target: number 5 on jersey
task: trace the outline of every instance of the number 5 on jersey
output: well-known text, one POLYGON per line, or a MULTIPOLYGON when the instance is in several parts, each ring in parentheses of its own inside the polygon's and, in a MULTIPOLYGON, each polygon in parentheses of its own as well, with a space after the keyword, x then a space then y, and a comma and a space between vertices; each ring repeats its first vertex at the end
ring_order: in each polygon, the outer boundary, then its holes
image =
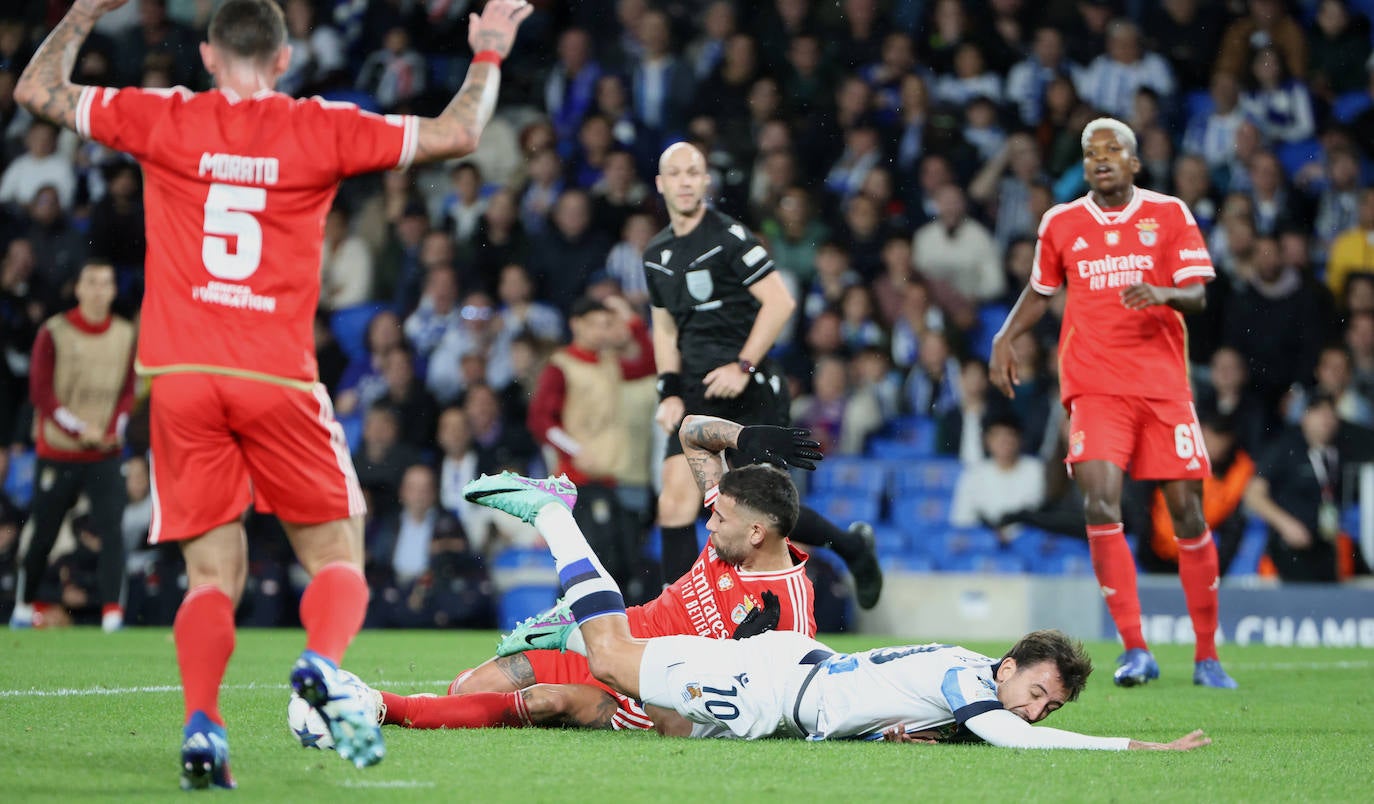
POLYGON ((212 183, 209 188, 204 207, 204 238, 202 244, 202 259, 207 271, 216 278, 234 281, 242 280, 252 275, 259 267, 262 251, 262 231, 260 223, 253 213, 262 212, 266 208, 267 193, 264 188, 212 183), (235 241, 231 252, 230 239, 235 241))

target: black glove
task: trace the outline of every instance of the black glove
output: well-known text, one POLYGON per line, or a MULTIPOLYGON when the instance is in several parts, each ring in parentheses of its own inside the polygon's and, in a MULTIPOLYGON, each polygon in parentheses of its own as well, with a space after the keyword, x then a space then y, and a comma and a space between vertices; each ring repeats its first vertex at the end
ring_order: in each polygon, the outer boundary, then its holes
POLYGON ((764 591, 761 595, 763 606, 752 609, 736 628, 730 638, 738 640, 756 636, 765 632, 775 630, 779 625, 781 609, 778 597, 770 591, 764 591))
POLYGON ((789 466, 813 471, 816 467, 815 461, 822 460, 824 456, 819 450, 819 442, 809 439, 810 433, 807 429, 762 425, 744 426, 737 437, 736 448, 746 463, 768 463, 781 468, 789 466))

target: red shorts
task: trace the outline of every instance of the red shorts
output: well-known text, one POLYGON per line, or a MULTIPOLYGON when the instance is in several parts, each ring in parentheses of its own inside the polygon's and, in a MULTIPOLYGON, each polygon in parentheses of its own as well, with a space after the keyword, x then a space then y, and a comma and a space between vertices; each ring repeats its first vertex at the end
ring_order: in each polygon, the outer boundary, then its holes
POLYGON ((1149 399, 1141 397, 1090 394, 1076 397, 1069 401, 1069 446, 1065 461, 1069 465, 1082 462, 1100 460, 1111 462, 1138 480, 1204 479, 1211 474, 1210 460, 1205 448, 1195 409, 1191 401, 1149 399))
POLYGON ((611 720, 615 730, 636 729, 643 730, 655 728, 653 722, 638 701, 618 693, 595 678, 590 672, 587 659, 578 653, 547 650, 536 650, 523 653, 530 662, 537 683, 552 684, 581 684, 594 686, 613 696, 617 701, 619 708, 611 720))
POLYGON ((187 372, 158 375, 152 380, 151 435, 151 470, 153 509, 150 542, 163 542, 190 539, 237 519, 251 502, 289 523, 317 524, 364 514, 366 507, 341 426, 334 419, 332 406, 323 385, 315 385, 313 392, 267 382, 220 375, 187 372))

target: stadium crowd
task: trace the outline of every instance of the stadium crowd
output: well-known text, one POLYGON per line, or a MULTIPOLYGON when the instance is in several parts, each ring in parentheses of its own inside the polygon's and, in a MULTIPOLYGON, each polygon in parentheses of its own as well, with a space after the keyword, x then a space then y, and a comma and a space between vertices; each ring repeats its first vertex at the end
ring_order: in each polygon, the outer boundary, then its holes
MULTIPOLYGON (((794 421, 816 433, 829 454, 909 459, 941 454, 965 467, 943 506, 898 508, 880 495, 874 512, 916 540, 921 530, 990 527, 1001 550, 1027 529, 1082 539, 1081 506, 1058 464, 1067 447, 1056 381, 1058 312, 1018 346, 1022 383, 1014 401, 989 388, 985 362, 992 336, 1031 273, 1036 225, 1047 208, 1085 193, 1078 139, 1085 122, 1106 113, 1128 122, 1140 140, 1141 185, 1182 197, 1204 230, 1219 277, 1207 289, 1207 311, 1188 319, 1194 386, 1217 477, 1207 496, 1226 567, 1237 554, 1249 506, 1290 547, 1328 527, 1306 508, 1309 459, 1341 496, 1340 474, 1371 454, 1374 401, 1374 74, 1369 0, 1048 0, 775 0, 755 3, 630 0, 539 1, 503 74, 502 105, 473 159, 439 169, 387 173, 346 182, 327 221, 317 338, 321 376, 346 427, 370 505, 368 540, 373 625, 488 626, 496 616, 492 572, 500 552, 538 538, 462 502, 456 490, 477 473, 508 467, 539 474, 546 437, 525 424, 547 356, 569 337, 567 317, 582 297, 621 297, 647 318, 643 247, 666 220, 653 181, 662 147, 685 138, 708 155, 714 204, 759 233, 799 302, 796 318, 775 351, 790 375, 794 421)), ((72 305, 72 286, 85 258, 99 255, 117 267, 117 313, 136 320, 141 296, 144 222, 139 169, 128 158, 33 119, 13 102, 14 80, 66 3, 23 0, 0 11, 0 434, 8 497, 0 496, 0 562, 12 603, 14 555, 26 497, 20 466, 32 447, 28 356, 42 321, 72 305)), ((465 73, 467 0, 284 0, 294 58, 282 91, 346 101, 381 112, 437 112, 465 73)), ((84 84, 208 87, 196 53, 213 0, 133 0, 101 21, 77 63, 84 84)), ((176 553, 151 547, 145 396, 128 427, 126 458, 130 622, 169 622, 180 595, 176 553)), ((250 588, 240 620, 273 626, 292 618, 304 575, 292 567, 271 518, 252 514, 250 588)), ((44 597, 87 617, 99 537, 76 518, 72 551, 51 566, 44 597)), ((1141 564, 1168 569, 1159 501, 1133 489, 1126 530, 1141 536, 1141 564)), ((633 479, 622 498, 648 532, 647 475, 633 479)), ((646 559, 641 591, 658 587, 646 559)))

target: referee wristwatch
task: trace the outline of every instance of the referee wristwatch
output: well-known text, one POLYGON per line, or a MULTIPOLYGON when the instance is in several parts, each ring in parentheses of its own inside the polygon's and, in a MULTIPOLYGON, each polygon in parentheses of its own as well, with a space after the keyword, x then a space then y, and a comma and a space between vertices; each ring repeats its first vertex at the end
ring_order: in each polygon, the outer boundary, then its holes
POLYGON ((753 375, 757 373, 757 367, 750 361, 742 357, 739 357, 737 365, 746 375, 753 375))

